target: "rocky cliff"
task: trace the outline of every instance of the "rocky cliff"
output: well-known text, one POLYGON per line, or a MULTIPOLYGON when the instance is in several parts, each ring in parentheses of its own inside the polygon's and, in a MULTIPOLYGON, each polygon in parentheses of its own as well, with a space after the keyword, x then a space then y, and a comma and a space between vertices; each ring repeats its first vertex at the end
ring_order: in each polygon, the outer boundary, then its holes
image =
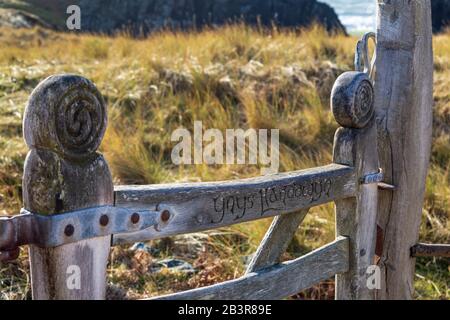
POLYGON ((30 28, 35 26, 39 26, 49 28, 51 28, 51 26, 37 16, 20 10, 10 9, 4 9, 0 7, 0 27, 25 28, 30 28))
POLYGON ((109 33, 122 29, 126 29, 135 33, 146 33, 164 28, 179 29, 183 30, 202 27, 207 25, 212 26, 222 25, 229 22, 243 21, 253 25, 260 24, 266 26, 274 24, 283 27, 307 26, 314 22, 322 24, 329 30, 334 29, 345 30, 333 9, 327 5, 314 0, 268 0, 264 1, 258 0, 148 0, 144 1, 134 0, 81 0, 80 5, 83 15, 82 28, 87 31, 97 31, 109 33))

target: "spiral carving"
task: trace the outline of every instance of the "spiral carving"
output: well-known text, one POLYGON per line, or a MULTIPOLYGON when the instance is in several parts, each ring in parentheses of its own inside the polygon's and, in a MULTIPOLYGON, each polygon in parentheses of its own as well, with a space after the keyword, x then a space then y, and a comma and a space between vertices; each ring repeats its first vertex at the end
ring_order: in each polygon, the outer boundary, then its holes
POLYGON ((359 119, 358 122, 363 122, 367 119, 368 121, 371 117, 371 114, 373 110, 374 98, 374 91, 372 85, 369 81, 362 81, 358 87, 355 95, 354 110, 355 113, 354 116, 355 119, 359 119))
POLYGON ((87 79, 72 75, 62 75, 48 78, 39 85, 31 95, 25 114, 24 126, 25 140, 30 148, 37 148, 48 149, 57 153, 68 159, 83 159, 94 153, 100 145, 106 130, 107 122, 107 111, 103 98, 94 85, 87 79))
POLYGON ((67 93, 61 100, 55 122, 59 143, 65 154, 80 155, 93 152, 97 149, 104 133, 104 123, 102 120, 106 117, 104 105, 96 94, 84 88, 77 88, 67 93))
POLYGON ((341 126, 351 128, 365 128, 373 118, 374 114, 374 89, 369 77, 366 73, 356 72, 347 72, 340 76, 337 80, 334 86, 331 99, 332 109, 335 119, 341 126))

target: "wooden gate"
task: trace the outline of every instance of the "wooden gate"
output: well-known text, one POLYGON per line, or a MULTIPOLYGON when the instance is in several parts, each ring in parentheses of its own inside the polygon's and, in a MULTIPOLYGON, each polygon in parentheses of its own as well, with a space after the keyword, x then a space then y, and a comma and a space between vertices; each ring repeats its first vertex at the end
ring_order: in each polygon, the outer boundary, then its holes
POLYGON ((275 219, 244 276, 229 282, 158 298, 163 299, 281 299, 295 294, 321 281, 336 275, 337 299, 382 299, 411 298, 413 291, 414 260, 410 251, 417 242, 431 145, 433 62, 432 58, 430 1, 379 0, 379 22, 377 34, 368 34, 357 44, 356 71, 346 73, 338 78, 332 92, 332 111, 340 127, 336 133, 334 144, 334 163, 324 167, 245 180, 211 183, 114 187, 107 162, 97 151, 107 127, 107 110, 101 94, 89 80, 73 75, 61 75, 48 78, 37 87, 31 95, 24 119, 24 136, 30 151, 26 160, 23 184, 24 208, 22 216, 2 220, 1 245, 4 257, 13 256, 18 246, 29 244, 33 295, 34 299, 105 299, 106 267, 111 245, 124 244, 219 228, 270 217, 275 219), (280 263, 281 257, 310 208, 332 202, 336 204, 336 241, 292 261, 280 263), (383 277, 380 291, 367 286, 367 273, 374 264, 381 268, 383 277), (82 290, 73 290, 67 287, 67 271, 74 267, 80 268, 82 290), (376 61, 369 62, 368 43, 370 39, 376 40, 376 61))

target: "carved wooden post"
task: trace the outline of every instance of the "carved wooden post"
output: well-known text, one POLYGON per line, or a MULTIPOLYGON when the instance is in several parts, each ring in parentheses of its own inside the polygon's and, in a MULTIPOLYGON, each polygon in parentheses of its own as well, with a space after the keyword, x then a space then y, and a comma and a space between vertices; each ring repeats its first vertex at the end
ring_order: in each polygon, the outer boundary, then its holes
POLYGON ((379 131, 379 144, 381 165, 386 174, 386 181, 397 188, 393 191, 381 191, 380 195, 378 223, 382 230, 384 241, 380 266, 382 270, 382 288, 379 293, 380 299, 411 299, 414 291, 414 282, 415 260, 410 257, 410 249, 417 243, 422 212, 426 178, 429 165, 432 131, 433 58, 432 41, 431 5, 429 0, 378 0, 379 12, 378 20, 376 77, 375 84, 375 106, 379 131))
MULTIPOLYGON (((37 87, 32 94, 25 112, 24 125, 24 138, 30 150, 25 163, 23 186, 24 208, 37 214, 53 215, 84 208, 113 204, 113 184, 108 166, 103 156, 95 152, 101 143, 107 124, 107 111, 101 95, 90 81, 80 77, 71 75, 61 75, 48 78, 37 87)), ((111 237, 103 237, 54 248, 46 249, 30 246, 30 255, 33 298, 39 300, 55 299, 68 300, 105 299, 106 268, 110 247, 111 237)), ((68 237, 79 232, 76 225, 68 225, 61 231, 68 237)))
POLYGON ((374 299, 374 293, 367 285, 367 272, 370 266, 374 264, 374 259, 376 239, 376 221, 378 194, 378 187, 377 180, 380 176, 377 149, 377 132, 374 117, 374 93, 372 84, 368 74, 360 72, 347 72, 338 78, 332 92, 332 109, 337 121, 342 127, 336 132, 334 150, 334 163, 351 166, 356 169, 357 187, 357 197, 336 201, 336 220, 337 236, 344 236, 350 239, 350 265, 349 272, 336 276, 336 298, 340 300, 361 300, 374 299))

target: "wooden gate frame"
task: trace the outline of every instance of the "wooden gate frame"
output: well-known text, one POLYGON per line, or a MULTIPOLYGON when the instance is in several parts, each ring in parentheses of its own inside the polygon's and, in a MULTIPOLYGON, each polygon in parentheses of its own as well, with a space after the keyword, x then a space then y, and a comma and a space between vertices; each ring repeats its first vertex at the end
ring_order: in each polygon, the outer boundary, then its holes
POLYGON ((395 192, 381 191, 379 200, 378 225, 380 229, 380 245, 382 276, 382 289, 378 292, 377 299, 412 299, 414 291, 415 260, 410 256, 410 248, 418 242, 425 192, 426 178, 428 173, 432 142, 433 112, 433 66, 431 4, 429 0, 422 1, 394 0, 396 1, 378 0, 378 15, 377 56, 375 90, 375 106, 379 131, 379 153, 382 167, 386 175, 386 181, 396 186, 395 192))
POLYGON ((25 140, 30 149, 25 164, 23 189, 26 214, 11 220, 13 232, 19 232, 25 221, 33 219, 37 230, 26 230, 34 236, 29 236, 33 299, 105 299, 106 267, 111 244, 131 243, 181 234, 214 229, 254 220, 277 216, 244 277, 217 285, 158 298, 161 299, 281 299, 295 294, 321 281, 337 275, 337 298, 342 299, 373 299, 373 293, 367 286, 366 270, 374 263, 378 185, 384 176, 379 168, 373 85, 367 72, 347 72, 338 78, 332 92, 332 111, 341 127, 336 134, 334 148, 334 164, 324 167, 257 178, 225 182, 174 185, 126 186, 114 188, 108 166, 103 156, 96 151, 104 135, 107 122, 106 106, 99 92, 89 80, 75 75, 53 76, 43 81, 31 94, 24 118, 25 140), (336 241, 296 260, 280 263, 281 257, 310 208, 336 201, 337 231, 336 241), (141 223, 145 213, 150 217, 150 227, 131 229, 141 223), (81 281, 77 287, 70 284, 75 269, 81 281), (116 234, 113 230, 127 230, 122 234, 116 234))
POLYGON ((89 80, 73 75, 52 76, 41 83, 32 93, 24 116, 24 138, 30 149, 25 165, 23 184, 24 207, 28 216, 1 222, 0 247, 6 256, 22 244, 30 244, 31 278, 34 299, 105 299, 106 268, 111 245, 129 243, 212 229, 269 217, 276 217, 247 272, 242 278, 217 285, 167 296, 158 299, 280 299, 297 293, 336 274, 337 299, 411 299, 413 294, 414 259, 410 250, 417 242, 431 148, 433 69, 430 1, 378 0, 377 60, 374 66, 370 65, 367 49, 368 36, 359 43, 356 62, 357 72, 348 72, 338 78, 332 92, 332 110, 338 123, 342 126, 336 133, 334 145, 334 165, 265 177, 228 182, 134 187, 130 186, 114 187, 108 166, 102 155, 97 152, 107 126, 107 110, 101 95, 89 80), (296 260, 280 263, 281 257, 309 209, 330 202, 336 202, 336 241, 296 260), (367 284, 367 271, 375 264, 383 269, 381 290, 371 290, 367 284), (67 283, 71 272, 78 269, 81 276, 80 288, 74 288, 67 283), (154 227, 145 229, 143 218, 154 227), (114 230, 126 230, 125 234, 114 234, 114 230), (50 229, 54 234, 42 234, 50 229))

